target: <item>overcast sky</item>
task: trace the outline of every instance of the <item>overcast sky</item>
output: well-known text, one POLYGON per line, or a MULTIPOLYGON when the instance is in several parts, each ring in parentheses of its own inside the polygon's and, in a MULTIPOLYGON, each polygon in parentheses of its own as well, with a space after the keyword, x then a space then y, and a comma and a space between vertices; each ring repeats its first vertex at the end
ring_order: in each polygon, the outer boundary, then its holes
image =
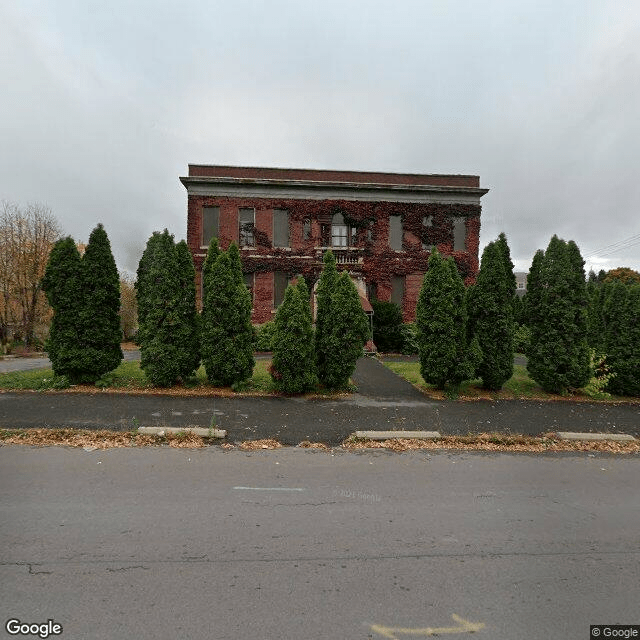
POLYGON ((477 174, 489 192, 483 199, 481 246, 505 231, 518 270, 528 270, 534 250, 546 247, 552 234, 577 241, 589 268, 640 267, 640 3, 627 0, 365 0, 249 0, 165 2, 161 0, 22 0, 0 3, 0 198, 21 204, 39 202, 49 205, 66 233, 84 243, 98 221, 106 226, 119 267, 134 272, 149 234, 166 227, 180 240, 186 233, 186 191, 177 178, 193 163, 430 173, 477 174))

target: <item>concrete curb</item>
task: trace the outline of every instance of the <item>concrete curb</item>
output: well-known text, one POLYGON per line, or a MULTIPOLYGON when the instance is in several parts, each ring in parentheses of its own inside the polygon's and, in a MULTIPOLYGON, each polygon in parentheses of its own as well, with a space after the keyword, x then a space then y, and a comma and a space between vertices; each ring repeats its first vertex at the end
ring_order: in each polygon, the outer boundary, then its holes
POLYGON ((406 439, 438 439, 442 437, 440 433, 436 431, 356 431, 354 435, 358 438, 373 440, 406 439))
POLYGON ((628 434, 590 433, 566 432, 556 432, 556 434, 560 439, 576 441, 580 440, 585 441, 605 441, 628 442, 632 442, 637 439, 633 436, 628 434))
POLYGON ((192 433, 201 437, 218 438, 226 438, 227 434, 226 430, 195 427, 186 427, 182 428, 176 427, 139 427, 138 432, 142 434, 157 435, 164 435, 168 433, 174 434, 181 433, 192 433))

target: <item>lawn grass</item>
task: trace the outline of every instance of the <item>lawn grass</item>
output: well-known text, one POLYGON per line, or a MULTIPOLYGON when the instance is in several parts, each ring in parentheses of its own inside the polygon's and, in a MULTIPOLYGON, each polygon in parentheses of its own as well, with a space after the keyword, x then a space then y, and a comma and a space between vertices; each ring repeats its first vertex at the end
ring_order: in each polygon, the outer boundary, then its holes
MULTIPOLYGON (((204 367, 200 366, 195 376, 184 383, 168 389, 160 389, 153 386, 147 379, 138 361, 123 361, 115 370, 103 376, 95 385, 78 385, 67 387, 71 390, 85 391, 90 390, 141 392, 150 391, 168 393, 174 391, 180 393, 208 392, 222 389, 214 387, 208 383, 204 367)), ((62 389, 66 387, 66 379, 54 376, 52 369, 48 368, 0 374, 0 390, 33 390, 40 391, 62 389)), ((271 360, 260 359, 256 361, 252 377, 239 391, 258 393, 272 393, 274 389, 268 369, 271 360)), ((232 393, 232 389, 226 388, 227 392, 232 393)))
MULTIPOLYGON (((271 360, 262 358, 256 360, 252 376, 248 381, 233 388, 212 386, 207 380, 205 369, 201 365, 195 375, 182 384, 167 388, 154 387, 147 379, 138 361, 123 361, 116 370, 104 375, 95 385, 75 385, 69 386, 65 378, 55 377, 51 369, 41 369, 0 374, 0 390, 26 390, 43 391, 62 390, 94 393, 102 391, 133 393, 152 393, 166 395, 233 395, 237 393, 253 395, 278 395, 269 372, 271 360)), ((352 384, 345 390, 330 390, 319 388, 314 391, 315 395, 333 395, 353 392, 354 388, 352 384)))
POLYGON ((482 389, 480 379, 463 382, 457 389, 439 390, 433 385, 426 383, 420 373, 420 362, 389 362, 383 360, 383 364, 391 370, 419 388, 429 396, 438 399, 448 398, 473 399, 524 399, 547 400, 570 399, 574 400, 604 402, 638 401, 638 398, 628 398, 617 396, 608 396, 588 394, 583 390, 568 396, 562 396, 546 392, 533 380, 529 377, 526 366, 515 364, 513 376, 506 382, 501 390, 494 392, 482 389))

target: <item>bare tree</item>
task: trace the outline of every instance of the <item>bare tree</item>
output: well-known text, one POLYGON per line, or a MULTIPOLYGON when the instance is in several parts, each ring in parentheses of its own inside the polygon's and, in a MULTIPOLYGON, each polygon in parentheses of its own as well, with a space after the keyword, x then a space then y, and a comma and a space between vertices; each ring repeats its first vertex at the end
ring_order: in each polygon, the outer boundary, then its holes
POLYGON ((134 279, 126 273, 120 273, 120 293, 121 301, 120 310, 121 326, 123 334, 125 340, 129 340, 135 335, 137 328, 137 305, 134 279))
POLYGON ((40 285, 53 244, 60 236, 60 229, 57 220, 46 205, 34 203, 21 207, 13 203, 3 202, 0 213, 0 295, 2 308, 0 312, 0 328, 6 341, 10 327, 23 338, 27 346, 33 345, 36 327, 45 322, 50 312, 40 285))

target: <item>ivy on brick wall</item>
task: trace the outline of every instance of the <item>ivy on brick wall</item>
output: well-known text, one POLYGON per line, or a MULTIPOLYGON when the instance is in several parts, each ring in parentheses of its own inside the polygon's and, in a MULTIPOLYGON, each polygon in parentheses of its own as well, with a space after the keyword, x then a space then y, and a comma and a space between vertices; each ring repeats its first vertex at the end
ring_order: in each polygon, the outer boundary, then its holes
MULTIPOLYGON (((466 204, 374 202, 343 200, 320 200, 233 198, 200 196, 190 199, 189 210, 192 215, 200 208, 206 206, 254 207, 257 216, 263 210, 286 209, 289 213, 289 230, 294 248, 274 248, 267 233, 258 228, 254 228, 255 248, 242 250, 243 270, 247 273, 286 271, 290 276, 303 275, 311 288, 317 280, 321 269, 321 260, 310 260, 309 255, 315 253, 315 247, 327 247, 330 243, 331 218, 336 214, 342 214, 345 224, 355 229, 355 243, 351 246, 362 250, 363 264, 339 264, 339 269, 361 274, 367 281, 390 288, 392 277, 426 272, 430 253, 422 249, 423 245, 435 245, 443 256, 451 255, 466 285, 473 283, 478 267, 478 253, 481 206, 466 204), (389 216, 400 216, 404 233, 401 253, 388 248, 389 216), (466 250, 453 251, 454 219, 462 216, 466 223, 466 250), (310 238, 304 239, 302 230, 305 220, 313 221, 310 238), (422 224, 430 216, 430 226, 422 224)), ((221 245, 225 248, 232 239, 221 237, 221 245)))

